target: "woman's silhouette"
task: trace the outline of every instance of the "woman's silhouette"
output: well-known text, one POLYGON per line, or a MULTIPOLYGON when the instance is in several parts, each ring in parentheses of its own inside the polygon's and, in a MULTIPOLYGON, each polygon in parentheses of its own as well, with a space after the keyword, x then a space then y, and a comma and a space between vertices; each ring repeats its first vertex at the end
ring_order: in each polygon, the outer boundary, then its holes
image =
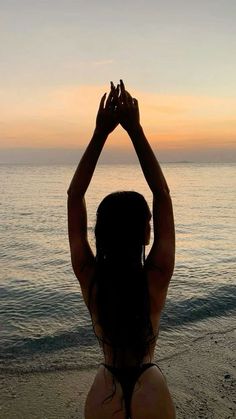
POLYGON ((125 89, 124 84, 121 80, 117 88, 111 82, 111 90, 106 101, 106 94, 102 97, 97 115, 95 132, 80 162, 72 180, 68 192, 68 216, 69 236, 72 264, 76 276, 79 280, 84 300, 89 309, 95 333, 103 349, 104 361, 100 366, 86 400, 85 419, 123 419, 127 418, 138 419, 175 419, 174 406, 164 377, 157 365, 153 363, 154 350, 159 328, 160 317, 166 298, 168 286, 174 269, 175 239, 172 205, 167 184, 156 158, 145 136, 140 123, 138 103, 125 89), (153 222, 154 238, 150 252, 145 259, 145 245, 149 243, 151 213, 143 196, 136 192, 127 191, 111 193, 100 204, 97 211, 97 219, 95 228, 96 246, 96 256, 94 256, 87 239, 87 218, 85 200, 85 195, 101 152, 109 134, 120 124, 129 134, 140 163, 144 175, 153 195, 153 222))

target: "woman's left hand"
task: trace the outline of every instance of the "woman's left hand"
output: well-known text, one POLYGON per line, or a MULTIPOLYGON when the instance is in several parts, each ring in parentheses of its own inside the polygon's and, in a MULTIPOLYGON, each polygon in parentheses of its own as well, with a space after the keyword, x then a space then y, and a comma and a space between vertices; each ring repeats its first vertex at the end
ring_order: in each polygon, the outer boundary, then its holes
POLYGON ((117 109, 118 97, 118 88, 115 88, 114 84, 111 81, 111 89, 106 101, 106 92, 102 97, 97 115, 96 122, 96 126, 95 131, 107 135, 109 134, 118 126, 119 122, 117 109))

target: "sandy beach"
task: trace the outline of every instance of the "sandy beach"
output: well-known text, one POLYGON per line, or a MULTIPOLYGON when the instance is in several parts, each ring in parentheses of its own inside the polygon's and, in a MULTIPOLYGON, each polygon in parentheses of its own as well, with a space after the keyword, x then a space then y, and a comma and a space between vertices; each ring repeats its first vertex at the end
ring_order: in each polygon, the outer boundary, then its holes
MULTIPOLYGON (((212 419, 227 419, 236 417, 235 372, 235 358, 233 351, 235 344, 235 331, 229 331, 225 333, 209 334, 203 338, 196 340, 189 350, 181 353, 181 351, 170 358, 162 359, 159 364, 166 376, 176 407, 177 419, 193 419, 197 418, 212 419)), ((96 371, 93 369, 87 370, 42 373, 0 376, 0 419, 6 419, 73 419, 83 419, 83 407, 86 396, 96 371)))

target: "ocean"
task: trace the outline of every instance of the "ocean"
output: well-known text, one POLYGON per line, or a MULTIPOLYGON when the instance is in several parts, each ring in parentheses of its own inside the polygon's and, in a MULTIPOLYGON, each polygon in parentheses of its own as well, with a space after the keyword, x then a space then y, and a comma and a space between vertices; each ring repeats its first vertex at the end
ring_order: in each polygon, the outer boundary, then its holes
MULTIPOLYGON (((83 302, 78 282, 74 275, 71 267, 67 233, 66 192, 75 169, 74 165, 58 166, 0 165, 0 186, 1 190, 0 209, 0 259, 1 263, 0 278, 0 372, 12 373, 94 368, 101 360, 101 353, 92 329, 88 312, 83 302)), ((177 353, 187 350, 205 336, 232 330, 235 326, 236 312, 236 254, 235 250, 236 236, 236 164, 165 163, 162 167, 170 188, 173 201, 176 226, 176 267, 169 289, 167 301, 161 320, 160 334, 155 354, 156 360, 171 358, 177 353)), ((102 198, 110 192, 120 190, 135 190, 142 192, 151 206, 151 195, 138 165, 98 165, 86 198, 88 217, 89 239, 94 250, 94 229, 96 209, 102 198)))

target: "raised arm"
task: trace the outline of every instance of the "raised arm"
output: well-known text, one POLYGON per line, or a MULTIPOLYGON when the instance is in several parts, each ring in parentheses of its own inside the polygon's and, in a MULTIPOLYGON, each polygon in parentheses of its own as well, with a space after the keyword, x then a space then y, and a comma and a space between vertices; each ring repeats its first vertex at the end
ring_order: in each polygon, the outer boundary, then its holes
POLYGON ((121 80, 121 93, 119 99, 119 117, 121 125, 125 128, 129 135, 133 144, 144 175, 153 195, 153 217, 154 239, 153 244, 147 259, 147 268, 156 272, 157 280, 155 284, 157 291, 167 289, 174 268, 175 250, 175 239, 174 220, 171 199, 168 186, 160 166, 144 134, 140 121, 138 103, 125 89, 123 82, 121 80))
POLYGON ((87 216, 85 198, 85 194, 92 178, 98 159, 108 136, 115 128, 118 124, 115 102, 117 95, 117 91, 112 83, 110 93, 106 101, 106 94, 102 96, 96 120, 96 125, 94 133, 90 142, 84 154, 81 159, 70 184, 68 191, 68 230, 72 264, 74 272, 80 282, 82 290, 85 291, 87 287, 86 278, 88 269, 94 264, 94 257, 87 239, 87 216))

